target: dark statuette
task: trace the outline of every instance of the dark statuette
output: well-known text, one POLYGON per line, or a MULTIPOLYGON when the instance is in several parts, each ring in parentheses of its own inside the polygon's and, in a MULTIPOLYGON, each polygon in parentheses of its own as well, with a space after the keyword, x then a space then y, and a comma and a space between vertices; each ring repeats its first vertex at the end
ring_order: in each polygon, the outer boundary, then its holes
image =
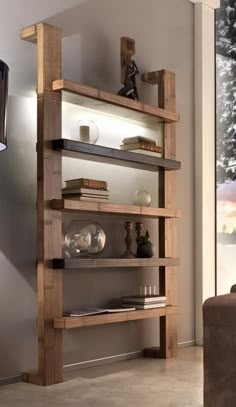
POLYGON ((135 256, 132 251, 131 248, 132 243, 132 239, 131 232, 133 228, 133 226, 131 222, 128 221, 126 222, 125 223, 126 236, 125 239, 126 249, 124 254, 120 257, 125 258, 134 258, 135 256))
POLYGON ((133 59, 129 64, 126 64, 126 72, 124 82, 124 86, 119 90, 118 95, 126 97, 135 100, 139 100, 139 97, 136 84, 136 77, 139 73, 138 67, 133 59))
POLYGON ((146 235, 138 235, 140 236, 136 239, 137 245, 137 257, 142 258, 150 258, 154 256, 153 246, 150 240, 149 232, 147 230, 145 234, 146 235))

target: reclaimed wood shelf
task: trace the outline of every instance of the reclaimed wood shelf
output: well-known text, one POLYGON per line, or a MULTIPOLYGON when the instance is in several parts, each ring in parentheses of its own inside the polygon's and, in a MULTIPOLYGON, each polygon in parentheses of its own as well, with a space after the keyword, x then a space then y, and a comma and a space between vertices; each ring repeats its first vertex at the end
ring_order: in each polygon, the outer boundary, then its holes
POLYGON ((179 170, 181 166, 180 162, 178 161, 131 152, 97 145, 93 145, 63 138, 52 140, 52 146, 54 150, 62 151, 63 155, 64 156, 88 160, 127 167, 141 169, 149 171, 168 170, 179 170))
MULTIPOLYGON (((39 23, 21 31, 21 38, 37 45, 37 103, 38 107, 37 124, 37 244, 39 259, 37 263, 38 299, 38 367, 37 372, 24 373, 24 380, 33 384, 50 385, 63 382, 63 329, 66 329, 159 317, 160 333, 160 352, 153 349, 145 350, 145 354, 156 357, 171 358, 176 356, 177 346, 177 320, 178 308, 176 304, 177 292, 177 267, 180 261, 176 257, 177 247, 176 218, 180 215, 176 209, 163 209, 176 207, 176 170, 180 169, 180 162, 176 161, 176 123, 179 119, 179 115, 176 111, 175 74, 165 70, 147 73, 142 79, 149 83, 157 84, 158 98, 158 107, 150 105, 62 79, 62 51, 61 30, 48 24, 39 23), (136 270, 140 267, 161 267, 157 272, 159 280, 160 295, 166 295, 168 306, 163 308, 81 317, 63 317, 63 269, 112 269, 117 267, 126 270, 136 270), (62 259, 62 214, 63 210, 86 211, 97 213, 135 215, 150 217, 162 217, 157 224, 159 236, 158 252, 159 258, 143 259, 88 258, 62 259), (104 203, 79 202, 61 199, 62 171, 62 155, 150 171, 158 171, 158 208, 144 208, 104 203), (131 120, 141 122, 143 126, 156 131, 163 130, 163 158, 105 147, 87 144, 62 138, 62 100, 100 112, 104 115, 112 115, 124 122, 131 120)), ((123 82, 127 60, 135 53, 134 40, 123 37, 121 45, 121 84, 123 82)))
POLYGON ((114 323, 125 322, 160 317, 168 315, 177 315, 179 312, 179 306, 165 306, 167 307, 156 308, 144 310, 140 310, 124 312, 110 313, 79 317, 62 317, 54 319, 54 328, 59 329, 69 329, 80 328, 99 325, 114 323))
POLYGON ((180 118, 178 113, 173 112, 154 106, 142 103, 141 101, 132 100, 118 95, 109 93, 92 87, 83 85, 79 83, 66 80, 60 79, 52 82, 52 87, 53 91, 63 91, 63 100, 70 103, 77 104, 81 106, 101 111, 107 114, 107 113, 124 118, 140 121, 143 123, 153 123, 158 122, 173 123, 178 122, 180 118))
POLYGON ((84 201, 64 199, 53 199, 52 202, 52 209, 66 211, 70 212, 73 211, 78 211, 90 213, 96 213, 116 215, 121 215, 138 216, 150 218, 157 218, 161 217, 170 218, 181 218, 180 210, 163 208, 147 207, 131 205, 123 205, 119 204, 84 201))
POLYGON ((95 268, 107 268, 140 267, 168 267, 175 266, 179 265, 179 258, 156 258, 116 258, 84 258, 62 259, 64 258, 57 259, 53 259, 53 269, 72 269, 95 268))

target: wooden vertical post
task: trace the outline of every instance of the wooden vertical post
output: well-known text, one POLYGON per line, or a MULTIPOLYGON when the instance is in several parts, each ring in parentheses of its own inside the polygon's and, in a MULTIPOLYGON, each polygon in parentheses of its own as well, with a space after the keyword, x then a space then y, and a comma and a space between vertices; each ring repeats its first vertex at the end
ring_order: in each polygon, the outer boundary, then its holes
MULTIPOLYGON (((160 357, 165 358, 175 357, 177 349, 177 315, 171 315, 160 318, 160 357)), ((159 219, 159 253, 160 257, 177 257, 176 223, 176 219, 159 219)), ((159 76, 158 87, 158 105, 162 108, 176 113, 175 77, 174 73, 163 70, 158 72, 159 76)), ((176 208, 176 174, 173 170, 160 173, 160 204, 162 203, 165 208, 176 208)), ((177 306, 177 282, 176 267, 167 267, 160 270, 160 293, 167 295, 167 305, 177 306)), ((176 159, 176 124, 164 123, 164 158, 176 159)))
POLYGON ((63 381, 63 335, 62 330, 55 330, 53 325, 54 318, 63 316, 62 271, 52 269, 52 259, 62 257, 62 248, 61 244, 62 228, 61 212, 50 209, 50 201, 55 198, 61 198, 61 168, 62 162, 61 153, 52 149, 51 140, 61 137, 61 93, 52 91, 52 81, 61 78, 61 31, 49 25, 41 23, 22 31, 22 38, 37 42, 38 71, 37 90, 37 212, 38 238, 38 256, 37 271, 38 293, 38 370, 37 374, 27 373, 25 377, 26 381, 43 385, 55 384, 63 381), (27 39, 27 29, 29 34, 27 39))
POLYGON ((121 68, 121 82, 123 85, 125 80, 126 74, 126 67, 131 63, 132 57, 135 53, 135 40, 127 37, 121 37, 120 42, 120 46, 121 52, 120 56, 121 68))
MULTIPOLYGON (((144 82, 158 86, 158 103, 159 107, 172 112, 176 112, 175 77, 174 73, 164 70, 160 71, 156 71, 143 74, 142 79, 144 82)), ((177 315, 160 316, 160 348, 152 348, 144 350, 144 355, 165 358, 176 357, 177 345, 177 315)), ((176 224, 176 219, 159 218, 159 257, 177 257, 176 224)), ((173 171, 159 171, 159 207, 172 209, 176 207, 176 173, 173 171)), ((160 267, 159 274, 160 295, 167 295, 167 305, 172 306, 177 306, 177 267, 160 267)), ((176 160, 176 124, 164 123, 164 140, 163 144, 164 150, 164 158, 176 160)))

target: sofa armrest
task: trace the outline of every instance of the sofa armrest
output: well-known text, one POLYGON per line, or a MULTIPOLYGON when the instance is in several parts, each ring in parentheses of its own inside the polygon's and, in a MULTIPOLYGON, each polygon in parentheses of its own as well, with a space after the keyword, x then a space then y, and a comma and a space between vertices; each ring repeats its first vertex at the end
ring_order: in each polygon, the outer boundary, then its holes
POLYGON ((232 293, 236 293, 236 284, 234 284, 231 288, 230 292, 232 293))

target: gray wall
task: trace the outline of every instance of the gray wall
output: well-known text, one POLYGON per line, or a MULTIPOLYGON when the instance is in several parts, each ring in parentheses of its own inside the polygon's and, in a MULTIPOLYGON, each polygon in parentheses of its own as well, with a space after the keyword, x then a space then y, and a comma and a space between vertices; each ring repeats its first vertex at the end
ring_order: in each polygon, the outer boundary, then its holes
MULTIPOLYGON (((181 115, 181 121, 177 126, 177 158, 182 161, 182 169, 177 178, 178 188, 177 207, 181 209, 183 218, 179 223, 179 254, 181 258, 181 266, 179 270, 179 299, 181 310, 179 322, 179 342, 188 342, 194 339, 194 187, 193 76, 193 6, 186 0, 97 0, 82 5, 57 16, 48 22, 62 27, 67 36, 64 45, 69 46, 65 52, 64 70, 66 77, 110 91, 116 92, 119 87, 119 38, 124 35, 136 38, 136 60, 141 72, 163 68, 177 72, 177 108, 181 115), (77 35, 79 57, 78 70, 73 65, 73 76, 70 75, 69 54, 70 44, 75 44, 77 35)), ((35 203, 36 199, 35 100, 11 96, 8 115, 9 149, 0 156, 0 168, 2 179, 2 187, 0 197, 0 303, 1 323, 0 346, 0 378, 15 375, 26 369, 35 368, 37 361, 36 299, 36 278, 35 269, 36 247, 36 222, 35 203)), ((158 322, 153 320, 77 330, 65 334, 65 364, 140 350, 145 345, 155 345, 158 341, 158 322)), ((138 288, 140 283, 150 284, 158 279, 155 270, 145 271, 112 270, 98 271, 89 270, 80 272, 70 271, 64 272, 65 292, 65 307, 96 306, 138 288)), ((110 190, 117 191, 117 179, 122 179, 122 189, 120 193, 115 192, 114 199, 126 202, 130 199, 130 185, 146 187, 153 191, 157 178, 147 178, 144 172, 136 172, 115 167, 92 165, 88 168, 84 163, 74 160, 63 161, 64 178, 86 175, 93 176, 95 170, 97 176, 109 179, 110 190)), ((101 216, 99 220, 105 227, 109 239, 108 253, 114 255, 123 250, 123 225, 125 218, 117 219, 101 216)), ((141 98, 150 103, 156 103, 156 88, 139 84, 141 98)), ((64 133, 69 130, 68 117, 73 121, 77 118, 74 108, 66 107, 68 115, 63 122, 64 133)), ((154 242, 156 240, 155 223, 150 226, 154 242)), ((106 130, 102 128, 100 142, 107 139, 106 130)), ((78 120, 82 116, 78 110, 78 120)), ((119 142, 119 134, 115 141, 119 142)))

